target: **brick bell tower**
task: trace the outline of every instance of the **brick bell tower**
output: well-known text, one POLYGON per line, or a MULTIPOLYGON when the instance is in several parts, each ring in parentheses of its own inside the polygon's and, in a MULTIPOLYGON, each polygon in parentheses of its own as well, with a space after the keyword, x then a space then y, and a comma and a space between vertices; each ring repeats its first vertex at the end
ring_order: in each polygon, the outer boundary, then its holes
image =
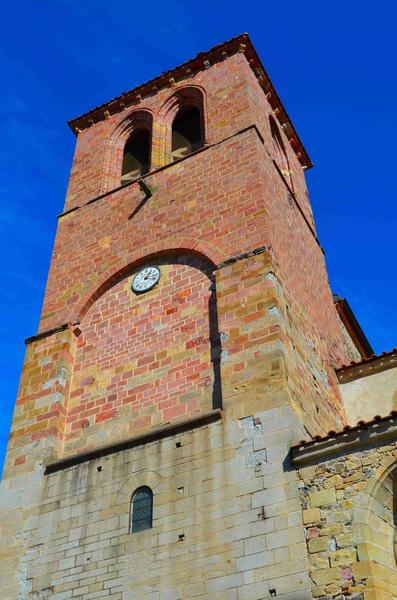
POLYGON ((38 334, 26 340, 27 348, 9 443, 1 496, 1 599, 141 600, 311 598, 296 472, 289 466, 289 446, 301 439, 344 426, 345 420, 334 368, 360 357, 360 346, 348 332, 335 308, 327 277, 323 253, 316 234, 303 172, 312 164, 247 35, 243 34, 69 122, 78 140, 64 209, 59 220, 38 334))

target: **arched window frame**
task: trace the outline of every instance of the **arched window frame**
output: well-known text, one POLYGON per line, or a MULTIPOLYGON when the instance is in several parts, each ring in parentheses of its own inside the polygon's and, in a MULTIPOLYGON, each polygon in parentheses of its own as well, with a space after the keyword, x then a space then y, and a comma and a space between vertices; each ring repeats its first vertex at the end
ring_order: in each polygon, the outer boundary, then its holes
POLYGON ((148 486, 144 485, 137 488, 135 490, 131 496, 130 507, 129 533, 134 533, 153 528, 153 490, 148 486), (146 494, 146 504, 141 502, 141 506, 138 505, 139 494, 146 494))
POLYGON ((159 159, 161 164, 168 164, 173 162, 172 149, 172 125, 179 112, 185 108, 191 107, 197 108, 200 112, 201 143, 201 147, 205 146, 208 142, 207 114, 206 111, 206 97, 205 90, 199 86, 183 86, 174 92, 164 103, 158 114, 159 123, 162 130, 162 138, 164 142, 162 146, 163 154, 159 159))
POLYGON ((397 463, 393 457, 385 458, 384 463, 376 467, 377 459, 374 455, 374 464, 367 468, 373 471, 373 475, 368 481, 366 486, 356 498, 353 507, 353 540, 355 541, 359 557, 365 554, 366 567, 371 583, 371 592, 375 593, 374 597, 382 598, 383 582, 388 575, 395 578, 397 570, 396 543, 397 539, 397 463), (378 577, 380 568, 382 576, 378 577))
POLYGON ((150 131, 150 162, 149 169, 152 169, 153 157, 153 113, 148 109, 135 109, 125 116, 115 127, 109 139, 105 153, 104 164, 102 171, 102 177, 101 192, 104 193, 121 186, 121 177, 124 155, 125 146, 128 140, 134 132, 144 129, 150 131))

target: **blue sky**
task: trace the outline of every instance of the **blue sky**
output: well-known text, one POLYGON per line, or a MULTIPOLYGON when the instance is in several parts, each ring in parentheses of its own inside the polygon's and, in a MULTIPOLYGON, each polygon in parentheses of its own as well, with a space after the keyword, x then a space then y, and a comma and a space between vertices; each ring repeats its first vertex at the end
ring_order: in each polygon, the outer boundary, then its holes
POLYGON ((332 289, 348 299, 376 352, 397 347, 396 296, 396 191, 397 87, 395 41, 396 1, 338 0, 332 2, 313 0, 276 2, 268 0, 254 0, 244 3, 221 0, 204 0, 196 3, 180 0, 141 2, 122 0, 23 0, 1 4, 0 162, 1 302, 0 361, 2 395, 0 417, 0 471, 24 354, 24 338, 36 333, 56 225, 56 216, 62 209, 75 140, 65 121, 153 77, 202 51, 243 31, 248 31, 316 167, 306 174, 320 239, 325 250, 332 289))

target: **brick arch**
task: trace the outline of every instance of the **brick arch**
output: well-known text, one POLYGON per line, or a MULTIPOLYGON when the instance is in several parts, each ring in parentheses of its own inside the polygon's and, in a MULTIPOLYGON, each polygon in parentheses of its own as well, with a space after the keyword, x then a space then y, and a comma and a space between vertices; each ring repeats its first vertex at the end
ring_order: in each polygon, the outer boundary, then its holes
POLYGON ((70 396, 70 413, 65 435, 65 447, 72 443, 77 447, 91 444, 105 420, 115 436, 135 435, 176 418, 188 418, 196 413, 222 407, 221 384, 221 338, 218 326, 217 295, 215 276, 216 263, 196 250, 180 248, 154 252, 139 257, 112 272, 81 303, 79 312, 82 322, 78 334, 70 396), (139 266, 155 263, 162 266, 164 278, 160 280, 158 290, 134 298, 127 280, 139 266), (155 408, 147 413, 147 406, 155 408))
POLYGON ((132 472, 128 480, 123 485, 117 494, 116 501, 116 505, 123 505, 128 506, 132 495, 135 489, 143 486, 147 486, 151 488, 154 494, 154 495, 167 490, 169 482, 168 478, 164 478, 158 471, 148 469, 137 473, 132 472))
POLYGON ((392 595, 385 594, 385 585, 393 589, 397 589, 396 543, 397 495, 397 462, 394 457, 389 457, 383 460, 383 465, 378 468, 375 474, 369 481, 354 503, 353 512, 353 536, 357 548, 359 562, 365 562, 367 581, 366 592, 371 592, 375 598, 392 600, 392 595))
POLYGON ((101 193, 107 192, 120 186, 121 164, 122 166, 124 148, 128 138, 137 129, 146 129, 152 133, 153 127, 153 112, 148 109, 135 109, 118 122, 109 138, 106 149, 103 169, 102 174, 101 193))
POLYGON ((171 152, 172 142, 171 137, 173 120, 181 107, 186 106, 192 106, 199 108, 201 116, 201 124, 203 136, 203 144, 208 144, 208 125, 207 110, 206 91, 202 86, 196 85, 183 85, 173 92, 164 102, 157 112, 155 117, 162 141, 161 147, 159 150, 161 157, 159 158, 160 164, 166 164, 171 161, 171 152))
POLYGON ((381 486, 384 480, 393 475, 394 473, 397 474, 397 462, 394 457, 388 457, 384 459, 383 463, 376 471, 373 477, 368 481, 366 486, 363 491, 371 497, 376 497, 381 486))
POLYGON ((73 323, 82 320, 90 308, 100 296, 118 282, 131 274, 136 268, 145 263, 149 263, 159 257, 163 258, 167 256, 173 257, 184 254, 201 257, 203 264, 207 264, 210 268, 215 269, 218 264, 226 260, 227 256, 211 243, 198 239, 194 240, 187 238, 178 240, 177 244, 173 247, 169 247, 167 241, 160 241, 153 247, 149 253, 135 253, 126 260, 120 259, 117 265, 100 276, 100 281, 95 281, 73 309, 68 318, 68 322, 73 323))
POLYGON ((200 108, 202 107, 205 113, 206 107, 206 90, 202 86, 196 85, 184 85, 177 88, 163 103, 156 113, 156 120, 159 120, 163 122, 172 122, 172 121, 180 107, 187 104, 200 108))
MULTIPOLYGON (((207 277, 211 286, 211 293, 208 310, 209 314, 209 339, 213 372, 213 383, 212 398, 213 408, 222 408, 222 402, 220 358, 221 352, 221 343, 218 319, 217 294, 215 283, 214 271, 217 267, 217 263, 198 249, 201 245, 197 241, 184 244, 177 248, 169 248, 162 250, 160 243, 157 251, 141 256, 104 276, 100 285, 94 288, 82 299, 79 310, 69 322, 81 322, 90 309, 100 297, 118 283, 129 276, 141 266, 155 262, 159 264, 174 264, 179 263, 193 266, 203 272, 207 277), (196 262, 195 266, 191 264, 192 260, 196 262), (187 248, 188 244, 195 249, 187 248)), ((217 257, 221 258, 220 252, 217 257)))

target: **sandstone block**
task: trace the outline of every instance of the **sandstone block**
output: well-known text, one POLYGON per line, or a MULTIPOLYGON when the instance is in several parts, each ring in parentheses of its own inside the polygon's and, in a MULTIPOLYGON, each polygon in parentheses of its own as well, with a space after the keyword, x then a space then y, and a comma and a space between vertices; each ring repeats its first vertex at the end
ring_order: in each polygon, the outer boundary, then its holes
POLYGON ((309 509, 303 510, 303 522, 304 524, 308 524, 318 522, 321 520, 321 514, 319 508, 313 508, 309 509))
POLYGON ((336 493, 334 488, 328 488, 330 489, 325 489, 317 492, 313 492, 309 494, 310 503, 312 507, 319 507, 336 503, 336 493))
POLYGON ((308 549, 309 553, 323 552, 329 549, 329 542, 327 537, 318 537, 320 538, 310 539, 308 542, 308 549))
POLYGON ((340 570, 337 568, 327 568, 325 569, 317 569, 310 572, 310 575, 316 585, 326 585, 334 582, 339 579, 339 574, 340 570))
POLYGON ((357 561, 357 551, 353 548, 344 548, 331 553, 330 556, 331 566, 344 566, 342 567, 348 566, 357 561))

